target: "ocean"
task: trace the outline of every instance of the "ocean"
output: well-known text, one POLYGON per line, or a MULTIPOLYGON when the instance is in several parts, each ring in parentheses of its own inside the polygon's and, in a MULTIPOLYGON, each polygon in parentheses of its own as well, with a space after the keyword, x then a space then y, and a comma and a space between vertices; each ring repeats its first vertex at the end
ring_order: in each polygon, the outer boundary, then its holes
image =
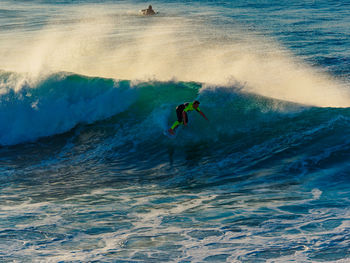
POLYGON ((350 261, 350 2, 321 0, 268 0, 204 1, 155 0, 151 2, 136 0, 1 0, 0 5, 0 262, 342 262, 350 261), (163 135, 176 119, 175 106, 198 99, 208 121, 195 112, 189 112, 189 125, 178 128, 174 139, 163 135), (147 8, 150 3, 158 13, 153 16, 140 15, 139 10, 147 8))

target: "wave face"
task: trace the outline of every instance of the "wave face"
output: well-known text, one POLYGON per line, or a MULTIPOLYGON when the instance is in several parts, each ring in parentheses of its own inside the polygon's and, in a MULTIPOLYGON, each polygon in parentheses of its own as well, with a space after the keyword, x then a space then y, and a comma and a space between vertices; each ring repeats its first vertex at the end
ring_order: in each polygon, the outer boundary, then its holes
POLYGON ((119 82, 97 78, 88 78, 76 75, 62 73, 49 76, 42 80, 32 82, 25 77, 14 73, 1 73, 0 80, 2 84, 1 90, 0 105, 1 110, 0 125, 6 128, 1 131, 0 138, 0 145, 8 145, 35 140, 41 137, 53 135, 68 131, 80 123, 92 123, 101 119, 107 118, 125 110, 132 103, 135 96, 128 83, 119 82))
MULTIPOLYGON (((307 123, 318 123, 326 117, 322 116, 327 112, 330 123, 339 118, 347 118, 348 109, 317 108, 264 97, 244 92, 239 86, 227 87, 213 86, 192 82, 161 82, 157 81, 145 82, 134 82, 83 76, 64 72, 50 75, 40 80, 31 80, 30 77, 14 73, 2 72, 1 77, 2 86, 0 99, 1 111, 0 126, 7 127, 0 132, 0 145, 14 145, 20 143, 30 142, 45 137, 52 136, 67 132, 80 125, 94 125, 100 120, 116 126, 123 124, 129 126, 133 130, 126 133, 126 137, 132 136, 141 141, 148 141, 154 136, 163 132, 176 120, 175 109, 181 100, 188 101, 201 100, 212 121, 208 123, 192 115, 193 124, 176 140, 181 143, 204 140, 210 142, 218 141, 223 136, 233 136, 239 134, 249 133, 267 126, 272 130, 277 137, 289 134, 291 128, 301 126, 298 124, 292 125, 298 117, 307 123), (281 129, 280 124, 287 125, 288 129, 281 129)), ((317 125, 311 129, 319 129, 317 125)))
POLYGON ((33 262, 345 262, 349 261, 350 223, 350 146, 349 51, 349 6, 344 2, 340 6, 328 1, 244 1, 154 1, 153 6, 159 14, 153 17, 140 16, 137 11, 146 7, 139 1, 41 1, 0 1, 0 261, 33 262), (176 119, 175 109, 180 103, 199 100, 209 122, 195 112, 189 113, 189 125, 178 129, 175 139, 163 135, 176 119))

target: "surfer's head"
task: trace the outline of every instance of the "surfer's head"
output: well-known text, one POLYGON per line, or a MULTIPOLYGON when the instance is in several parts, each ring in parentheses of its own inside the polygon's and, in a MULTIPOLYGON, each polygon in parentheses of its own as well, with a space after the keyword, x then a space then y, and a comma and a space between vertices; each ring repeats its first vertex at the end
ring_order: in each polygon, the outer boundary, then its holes
POLYGON ((152 10, 152 5, 149 5, 148 9, 151 10, 152 10))
POLYGON ((195 100, 193 103, 193 107, 196 109, 197 109, 200 103, 199 101, 195 100))

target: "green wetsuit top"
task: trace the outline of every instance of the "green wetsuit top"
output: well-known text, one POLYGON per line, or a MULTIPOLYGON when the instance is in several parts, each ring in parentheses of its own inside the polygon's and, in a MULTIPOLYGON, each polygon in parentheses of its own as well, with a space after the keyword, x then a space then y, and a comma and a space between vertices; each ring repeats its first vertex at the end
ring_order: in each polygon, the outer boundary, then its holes
POLYGON ((200 108, 198 107, 196 110, 193 106, 193 103, 188 103, 188 104, 183 111, 187 113, 188 111, 192 111, 195 110, 199 112, 200 112, 200 108))

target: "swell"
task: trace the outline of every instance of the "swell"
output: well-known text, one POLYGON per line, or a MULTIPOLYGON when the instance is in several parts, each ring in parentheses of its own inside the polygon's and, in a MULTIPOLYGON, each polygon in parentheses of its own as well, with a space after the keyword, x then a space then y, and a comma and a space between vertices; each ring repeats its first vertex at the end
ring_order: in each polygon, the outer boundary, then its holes
POLYGON ((2 145, 8 146, 0 148, 3 180, 20 178, 22 170, 33 175, 40 180, 45 180, 49 173, 62 183, 70 180, 71 186, 66 190, 76 194, 76 188, 90 187, 91 182, 104 184, 131 185, 135 182, 143 182, 161 184, 165 187, 190 189, 215 188, 255 189, 257 184, 281 187, 288 187, 300 183, 304 185, 321 178, 322 182, 313 183, 319 188, 325 183, 334 184, 340 181, 348 185, 348 164, 350 141, 347 136, 350 132, 350 110, 346 108, 325 108, 311 107, 264 97, 244 92, 237 87, 211 87, 189 82, 135 82, 86 77, 67 73, 54 74, 39 82, 24 81, 22 76, 11 73, 3 73, 2 82, 22 83, 18 90, 2 86, 0 124, 2 145), (210 123, 194 112, 189 113, 189 125, 178 129, 176 139, 170 139, 162 134, 176 118, 175 107, 180 103, 200 99, 202 109, 209 118, 210 123))
MULTIPOLYGON (((95 157, 107 156, 112 152, 112 156, 118 155, 127 160, 132 156, 154 156, 164 153, 164 149, 179 149, 184 155, 179 157, 191 160, 204 157, 225 167, 225 159, 230 159, 230 165, 240 170, 265 163, 270 159, 274 162, 286 158, 307 155, 310 162, 319 163, 321 159, 333 162, 334 153, 347 149, 348 141, 345 135, 350 128, 349 122, 350 112, 348 108, 323 108, 311 107, 264 97, 244 92, 238 87, 214 87, 192 82, 159 82, 155 81, 143 82, 120 81, 108 79, 89 77, 63 72, 51 75, 39 81, 32 81, 28 77, 14 73, 2 72, 0 76, 1 85, 0 106, 0 144, 4 146, 36 141, 46 136, 45 142, 60 141, 61 135, 79 139, 77 143, 84 149, 93 148, 99 145, 101 149, 95 157), (180 127, 173 141, 162 134, 176 119, 175 108, 178 104, 195 99, 201 100, 201 108, 209 118, 209 123, 196 113, 190 113, 190 126, 180 127)), ((302 165, 297 168, 294 163, 289 169, 302 171, 302 165)))
MULTIPOLYGON (((198 138, 212 138, 221 134, 231 134, 236 131, 246 129, 258 122, 263 122, 283 113, 298 110, 300 106, 290 103, 266 98, 241 92, 236 86, 230 88, 203 86, 199 83, 191 82, 160 82, 156 81, 142 82, 128 81, 90 77, 64 72, 49 75, 38 80, 22 74, 3 72, 0 75, 0 105, 1 109, 0 120, 1 127, 0 140, 0 145, 9 145, 33 141, 39 138, 67 132, 79 124, 90 124, 113 117, 112 125, 126 125, 130 128, 125 136, 132 137, 136 140, 147 140, 156 133, 164 131, 175 120, 174 109, 178 104, 196 99, 200 99, 215 123, 207 123, 200 120, 193 113, 190 118, 194 124, 187 132, 191 141, 193 136, 201 130, 204 135, 198 138)), ((185 131, 182 139, 186 139, 185 131)))

